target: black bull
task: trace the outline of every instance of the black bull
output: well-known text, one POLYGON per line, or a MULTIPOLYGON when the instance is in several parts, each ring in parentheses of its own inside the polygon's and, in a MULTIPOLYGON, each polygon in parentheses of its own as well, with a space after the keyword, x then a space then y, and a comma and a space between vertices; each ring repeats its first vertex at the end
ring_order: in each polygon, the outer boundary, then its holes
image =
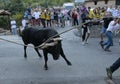
MULTIPOLYGON (((36 47, 34 48, 36 52, 37 52, 39 57, 42 57, 38 50, 38 48, 35 48, 40 45, 44 42, 51 37, 55 35, 57 35, 56 38, 57 37, 61 37, 58 35, 57 36, 58 33, 56 30, 48 28, 43 29, 35 28, 29 27, 31 28, 27 28, 23 30, 21 35, 22 37, 22 39, 25 45, 24 45, 24 57, 27 58, 27 55, 26 50, 27 46, 26 45, 31 44, 32 44, 36 47)), ((44 48, 43 51, 45 63, 44 67, 47 71, 48 68, 47 63, 48 59, 48 55, 47 57, 48 53, 50 53, 52 55, 54 60, 57 60, 59 57, 60 54, 64 59, 68 65, 73 65, 71 63, 66 57, 64 53, 62 48, 62 44, 61 41, 58 41, 58 43, 56 45, 47 47, 48 48, 44 48)))

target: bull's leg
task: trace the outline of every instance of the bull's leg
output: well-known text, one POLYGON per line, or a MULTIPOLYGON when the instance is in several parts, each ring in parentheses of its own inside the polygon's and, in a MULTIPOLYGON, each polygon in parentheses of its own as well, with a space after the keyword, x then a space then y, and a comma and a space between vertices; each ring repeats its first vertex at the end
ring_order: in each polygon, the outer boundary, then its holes
POLYGON ((47 57, 48 52, 47 54, 44 50, 43 52, 44 56, 45 64, 44 66, 45 70, 48 70, 47 62, 48 60, 48 55, 47 57))
POLYGON ((27 46, 24 46, 24 58, 27 58, 27 53, 26 52, 27 46))
POLYGON ((66 57, 63 51, 62 46, 60 49, 60 53, 61 55, 64 59, 68 65, 73 65, 71 63, 66 57))
POLYGON ((43 56, 39 53, 38 48, 34 48, 40 58, 41 57, 43 56))

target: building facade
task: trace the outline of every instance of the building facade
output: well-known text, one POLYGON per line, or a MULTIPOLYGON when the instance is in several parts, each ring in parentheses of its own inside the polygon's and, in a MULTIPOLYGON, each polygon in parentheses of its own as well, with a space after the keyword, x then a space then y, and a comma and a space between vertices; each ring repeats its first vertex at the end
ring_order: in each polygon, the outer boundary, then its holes
POLYGON ((105 4, 105 0, 86 0, 85 2, 85 6, 88 7, 92 7, 92 8, 96 7, 100 7, 111 6, 109 5, 115 6, 116 4, 116 0, 108 0, 107 4, 105 4), (95 5, 94 1, 97 1, 97 4, 95 5))

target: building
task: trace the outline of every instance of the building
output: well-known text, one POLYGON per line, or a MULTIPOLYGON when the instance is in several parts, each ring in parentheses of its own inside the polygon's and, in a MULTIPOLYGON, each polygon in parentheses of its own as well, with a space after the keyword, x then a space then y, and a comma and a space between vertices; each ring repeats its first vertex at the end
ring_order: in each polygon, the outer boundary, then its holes
MULTIPOLYGON (((94 7, 105 7, 105 6, 110 6, 110 5, 113 5, 114 6, 116 5, 116 2, 117 0, 106 0, 106 1, 109 1, 107 3, 105 3, 105 0, 85 0, 85 5, 86 7, 92 7, 93 9, 94 7), (97 4, 95 5, 95 2, 97 2, 97 4)), ((119 0, 118 0, 119 1, 119 0)), ((120 3, 119 4, 120 4, 120 3)))

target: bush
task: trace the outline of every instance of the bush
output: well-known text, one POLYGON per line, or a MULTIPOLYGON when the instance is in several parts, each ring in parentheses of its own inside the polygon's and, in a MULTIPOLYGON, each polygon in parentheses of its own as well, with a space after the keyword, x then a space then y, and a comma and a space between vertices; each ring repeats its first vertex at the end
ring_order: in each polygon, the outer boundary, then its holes
POLYGON ((23 17, 23 13, 18 13, 14 15, 11 17, 15 19, 17 23, 17 27, 21 26, 21 21, 23 17))
POLYGON ((9 29, 10 29, 10 20, 8 16, 0 16, 0 28, 9 29))
MULTIPOLYGON (((10 17, 6 16, 0 16, 0 28, 1 28, 5 29, 10 30, 10 17)), ((21 26, 21 21, 23 17, 23 14, 22 13, 18 13, 14 15, 11 17, 15 19, 17 23, 17 27, 21 26)))

